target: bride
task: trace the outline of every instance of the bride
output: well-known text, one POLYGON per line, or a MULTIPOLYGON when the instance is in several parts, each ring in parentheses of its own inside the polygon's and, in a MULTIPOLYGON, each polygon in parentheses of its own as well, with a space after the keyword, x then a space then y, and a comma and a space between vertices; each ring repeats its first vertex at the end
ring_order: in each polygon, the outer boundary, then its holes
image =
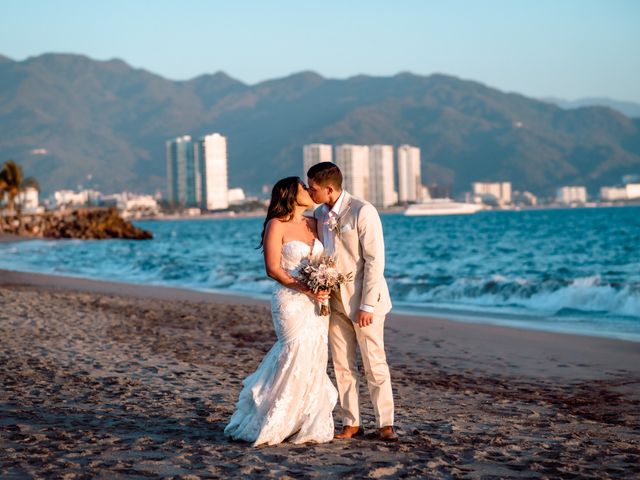
POLYGON ((317 314, 316 302, 328 299, 328 292, 313 293, 308 287, 295 279, 301 260, 309 256, 322 255, 323 246, 316 236, 316 219, 304 217, 303 212, 314 205, 304 184, 299 177, 287 177, 277 182, 273 188, 271 199, 264 225, 261 242, 267 275, 277 281, 271 300, 272 318, 277 340, 254 373, 244 380, 235 411, 224 431, 230 438, 252 442, 254 446, 264 444, 273 445, 287 440, 296 443, 332 441, 334 434, 332 412, 337 400, 337 392, 326 372, 328 358, 327 343, 329 317, 317 314))

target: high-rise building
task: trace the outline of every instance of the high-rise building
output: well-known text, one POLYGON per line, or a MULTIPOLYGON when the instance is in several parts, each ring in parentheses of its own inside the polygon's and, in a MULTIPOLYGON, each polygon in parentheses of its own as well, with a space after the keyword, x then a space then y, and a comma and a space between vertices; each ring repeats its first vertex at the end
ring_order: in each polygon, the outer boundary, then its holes
POLYGON ((370 201, 369 186, 369 146, 344 144, 336 147, 336 164, 341 170, 343 177, 343 188, 353 195, 364 200, 370 201))
POLYGON ((194 157, 194 148, 191 136, 185 135, 166 142, 168 197, 173 204, 183 206, 195 206, 199 203, 199 199, 196 194, 196 171, 194 157))
POLYGON ((215 132, 194 142, 189 134, 166 142, 168 197, 172 204, 184 207, 195 207, 207 209, 224 209, 228 207, 227 190, 227 153, 226 138, 215 132))
POLYGON ((389 145, 371 145, 369 151, 369 197, 372 204, 377 207, 384 208, 397 203, 397 195, 394 188, 394 173, 393 146, 389 145))
POLYGON ((422 194, 421 166, 420 153, 420 149, 416 147, 408 145, 402 145, 397 149, 398 157, 398 193, 400 202, 415 202, 421 200, 422 194))
POLYGON ((473 191, 476 201, 489 203, 494 202, 499 205, 510 204, 512 201, 512 190, 510 182, 476 182, 472 184, 473 187, 473 191))
POLYGON ((332 146, 325 144, 310 144, 303 147, 303 166, 304 170, 301 178, 306 179, 307 172, 311 166, 323 162, 332 162, 332 146))
POLYGON ((196 164, 198 168, 199 176, 195 178, 200 186, 201 196, 201 207, 210 210, 224 209, 228 208, 227 144, 226 138, 218 133, 215 133, 205 136, 197 142, 195 153, 196 164))

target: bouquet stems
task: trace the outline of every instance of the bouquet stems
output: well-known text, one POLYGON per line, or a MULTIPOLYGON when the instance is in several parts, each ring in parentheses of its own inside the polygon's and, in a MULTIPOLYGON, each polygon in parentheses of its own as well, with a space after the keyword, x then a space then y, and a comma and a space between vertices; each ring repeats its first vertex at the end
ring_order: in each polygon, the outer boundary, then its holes
POLYGON ((332 312, 331 311, 328 300, 325 301, 320 303, 320 315, 321 315, 325 316, 330 314, 332 312))

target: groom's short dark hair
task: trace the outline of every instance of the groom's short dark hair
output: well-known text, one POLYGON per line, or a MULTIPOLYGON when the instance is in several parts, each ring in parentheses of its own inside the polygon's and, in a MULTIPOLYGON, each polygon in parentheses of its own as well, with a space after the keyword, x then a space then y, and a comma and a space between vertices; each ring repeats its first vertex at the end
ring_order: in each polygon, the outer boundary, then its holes
POLYGON ((308 178, 321 186, 325 186, 330 185, 338 189, 342 189, 343 176, 338 166, 331 162, 322 162, 312 166, 307 173, 308 178))

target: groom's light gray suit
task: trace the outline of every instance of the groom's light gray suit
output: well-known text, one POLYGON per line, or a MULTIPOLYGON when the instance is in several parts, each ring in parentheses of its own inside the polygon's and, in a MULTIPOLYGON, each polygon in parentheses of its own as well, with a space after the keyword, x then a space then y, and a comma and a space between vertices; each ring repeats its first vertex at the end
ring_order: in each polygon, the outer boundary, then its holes
POLYGON ((339 292, 332 293, 329 339, 339 394, 343 425, 361 426, 358 395, 359 383, 356 359, 357 347, 360 350, 378 427, 394 425, 394 405, 388 365, 384 349, 384 326, 385 316, 391 309, 391 302, 387 285, 384 276, 384 243, 382 225, 377 210, 369 203, 354 197, 344 190, 338 212, 330 211, 326 204, 317 208, 314 215, 318 222, 318 235, 323 244, 333 246, 328 253, 336 255, 338 268, 343 273, 353 272, 354 281, 341 285, 339 292), (361 328, 355 323, 359 309, 373 313, 374 319, 371 325, 361 328), (328 226, 331 222, 335 228, 330 231, 328 226))

